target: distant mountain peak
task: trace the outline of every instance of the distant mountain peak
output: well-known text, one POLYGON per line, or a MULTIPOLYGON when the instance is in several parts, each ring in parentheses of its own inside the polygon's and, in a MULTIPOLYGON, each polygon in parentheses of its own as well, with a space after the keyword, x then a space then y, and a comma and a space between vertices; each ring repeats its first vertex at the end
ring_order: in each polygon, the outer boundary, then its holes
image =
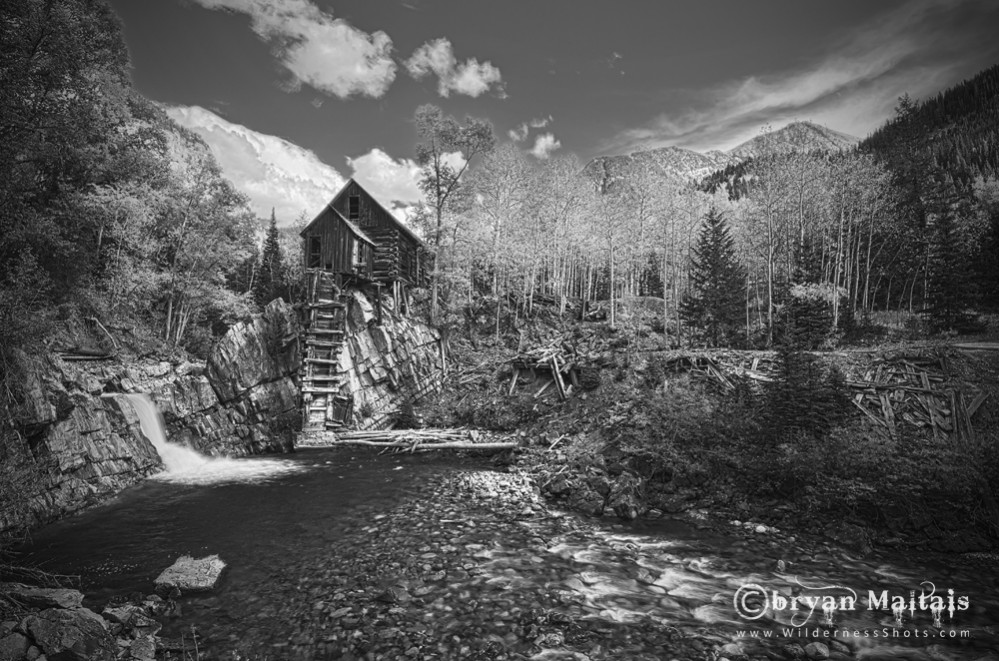
POLYGON ((601 173, 601 177, 614 181, 628 179, 636 175, 639 170, 644 170, 654 175, 663 176, 677 176, 687 179, 697 179, 726 166, 735 159, 721 152, 711 152, 704 154, 678 146, 668 146, 642 151, 638 151, 625 155, 597 157, 586 166, 590 174, 601 173))
POLYGON ((759 135, 735 147, 727 152, 729 156, 740 160, 765 154, 784 153, 795 151, 803 152, 822 151, 837 151, 851 148, 861 141, 858 138, 809 121, 795 121, 780 129, 759 135))

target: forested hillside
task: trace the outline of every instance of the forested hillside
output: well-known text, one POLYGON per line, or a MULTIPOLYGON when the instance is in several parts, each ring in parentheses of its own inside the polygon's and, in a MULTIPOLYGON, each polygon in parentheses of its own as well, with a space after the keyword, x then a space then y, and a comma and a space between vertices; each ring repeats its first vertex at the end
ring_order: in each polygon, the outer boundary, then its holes
POLYGON ((973 78, 923 101, 914 101, 907 96, 900 99, 896 116, 861 143, 860 148, 882 156, 897 170, 907 169, 903 161, 918 152, 918 166, 930 169, 930 174, 951 181, 961 192, 970 193, 978 179, 995 179, 999 171, 999 64, 980 73, 973 78))
POLYGON ((126 329, 150 342, 204 351, 213 334, 250 310, 252 301, 235 268, 256 254, 255 221, 244 198, 222 175, 203 140, 173 123, 158 106, 139 95, 129 81, 129 60, 117 18, 103 0, 68 0, 59 3, 25 0, 5 4, 0 17, 0 197, 0 342, 8 366, 10 349, 38 347, 69 326, 87 326, 96 337, 106 337, 99 327, 126 329))

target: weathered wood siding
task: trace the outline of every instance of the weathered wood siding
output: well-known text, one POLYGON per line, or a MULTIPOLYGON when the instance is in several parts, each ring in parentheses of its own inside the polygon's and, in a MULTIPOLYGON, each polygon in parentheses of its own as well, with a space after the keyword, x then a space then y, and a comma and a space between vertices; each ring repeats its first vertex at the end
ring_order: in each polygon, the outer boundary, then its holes
POLYGON ((426 252, 421 243, 400 229, 400 223, 387 211, 371 198, 369 194, 354 181, 350 181, 346 187, 332 204, 343 216, 356 223, 376 244, 373 257, 373 277, 377 280, 404 280, 411 284, 422 285, 427 284, 426 271, 426 252), (356 219, 350 217, 350 197, 358 197, 358 211, 356 219))
POLYGON ((357 237, 336 213, 327 207, 316 221, 303 233, 305 268, 319 268, 336 273, 343 274, 358 275, 367 279, 372 279, 372 247, 357 237), (319 239, 319 260, 315 261, 313 246, 314 239, 319 239), (356 269, 354 265, 354 255, 356 245, 358 260, 362 265, 356 269))

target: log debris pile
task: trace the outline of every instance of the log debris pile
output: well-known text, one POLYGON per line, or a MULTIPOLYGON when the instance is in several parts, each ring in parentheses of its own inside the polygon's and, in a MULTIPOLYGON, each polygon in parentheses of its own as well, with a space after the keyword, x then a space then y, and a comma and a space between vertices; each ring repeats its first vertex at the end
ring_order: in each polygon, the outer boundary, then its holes
POLYGON ((543 384, 535 391, 534 398, 541 397, 553 384, 559 400, 566 400, 579 386, 579 379, 575 361, 571 354, 562 350, 561 346, 548 346, 521 353, 512 361, 513 374, 508 394, 512 395, 523 373, 532 384, 540 378, 543 384))
POLYGON ((330 432, 310 438, 307 445, 329 447, 346 445, 380 447, 386 452, 412 452, 436 450, 484 450, 495 451, 512 449, 518 446, 518 441, 505 440, 507 437, 486 433, 480 430, 468 429, 397 429, 390 430, 352 431, 330 432))
POLYGON ((738 379, 745 379, 760 383, 772 382, 776 364, 773 352, 732 352, 718 351, 709 353, 685 353, 667 356, 662 358, 664 370, 673 373, 691 373, 700 378, 717 383, 725 390, 733 390, 738 379))
POLYGON ((856 391, 853 397, 853 404, 872 420, 884 427, 892 438, 896 438, 898 426, 903 422, 921 428, 930 427, 935 438, 941 439, 946 435, 957 436, 961 441, 974 440, 973 417, 987 397, 986 393, 968 388, 962 389, 948 377, 947 358, 942 357, 899 357, 879 360, 864 373, 862 380, 848 381, 848 385, 856 391))

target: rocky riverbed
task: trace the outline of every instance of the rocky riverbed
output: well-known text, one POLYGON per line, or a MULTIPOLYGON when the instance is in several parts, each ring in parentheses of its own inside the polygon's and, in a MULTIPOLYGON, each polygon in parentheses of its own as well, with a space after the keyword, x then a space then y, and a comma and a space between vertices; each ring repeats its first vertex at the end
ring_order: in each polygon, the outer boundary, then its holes
MULTIPOLYGON (((860 559, 836 545, 810 546, 752 521, 722 532, 707 524, 665 519, 614 524, 549 509, 529 476, 492 470, 484 463, 426 456, 376 457, 370 454, 329 450, 304 452, 286 459, 303 469, 265 484, 203 487, 156 484, 119 505, 84 514, 80 522, 64 522, 52 533, 69 545, 62 556, 82 559, 69 569, 83 574, 84 605, 98 612, 136 590, 152 591, 152 579, 180 553, 218 553, 230 565, 214 593, 180 595, 165 606, 140 594, 130 605, 163 625, 156 638, 160 657, 214 659, 731 659, 867 658, 996 660, 992 613, 999 612, 999 583, 993 574, 942 567, 900 568, 881 559, 860 559), (934 631, 927 616, 908 617, 897 640, 797 638, 740 638, 740 631, 778 631, 787 617, 740 620, 733 610, 733 596, 744 582, 785 587, 799 578, 812 584, 832 583, 860 588, 908 588, 927 578, 972 596, 972 609, 944 623, 943 631, 968 628, 971 637, 957 640, 911 638, 913 631, 934 631), (105 548, 103 540, 116 525, 129 525, 129 519, 156 518, 148 538, 105 548), (90 539, 82 526, 97 530, 90 539)), ((836 627, 895 629, 890 612, 838 613, 836 627)), ((28 637, 23 615, 2 625, 7 632, 28 637)), ((48 553, 49 567, 62 569, 59 553, 48 553)), ((832 632, 813 618, 809 628, 832 632)), ((44 547, 34 557, 46 559, 44 547)))

